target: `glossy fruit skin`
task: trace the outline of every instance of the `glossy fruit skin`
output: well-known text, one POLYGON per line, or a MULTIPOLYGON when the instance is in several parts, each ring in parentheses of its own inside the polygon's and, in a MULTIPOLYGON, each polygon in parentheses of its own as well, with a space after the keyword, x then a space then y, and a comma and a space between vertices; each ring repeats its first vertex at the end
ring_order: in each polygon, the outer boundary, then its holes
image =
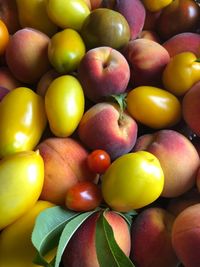
POLYGON ((46 126, 47 120, 45 112, 44 103, 44 99, 40 96, 30 89, 26 87, 19 87, 9 92, 2 100, 0 107, 0 158, 10 154, 22 151, 32 150, 36 146, 39 141, 46 126))
POLYGON ((156 12, 161 10, 165 7, 169 5, 173 0, 144 0, 142 1, 146 9, 151 12, 156 12))
POLYGON ((45 107, 47 116, 51 131, 55 136, 60 137, 68 137, 74 132, 78 125, 83 115, 84 111, 84 103, 85 103, 83 90, 78 80, 74 77, 70 75, 63 75, 53 80, 47 90, 45 97, 45 107))
MULTIPOLYGON (((16 221, 4 229, 3 230, 0 235, 0 266, 9 267, 34 267, 39 266, 32 262, 36 255, 36 251, 31 242, 31 236, 36 218, 39 214, 41 212, 46 209, 55 206, 51 203, 46 201, 38 200, 35 205, 16 221)), ((55 256, 55 254, 51 256, 55 256)), ((49 258, 46 260, 50 260, 49 258)))
POLYGON ((18 152, 3 158, 0 162, 0 185, 1 183, 0 192, 0 229, 4 228, 19 218, 34 206, 40 195, 42 190, 44 179, 44 164, 43 160, 38 151, 25 151, 23 152, 18 152))
POLYGON ((192 0, 174 0, 168 6, 163 9, 157 21, 157 31, 160 37, 164 40, 166 40, 175 35, 179 33, 186 32, 190 32, 195 30, 199 21, 200 11, 200 9, 196 2, 192 0))
POLYGON ((196 62, 197 58, 195 54, 191 52, 184 52, 178 54, 171 58, 170 62, 167 64, 163 72, 162 78, 163 84, 166 89, 172 93, 177 96, 181 96, 185 94, 196 82, 200 80, 200 62, 196 62))
POLYGON ((3 55, 6 49, 6 47, 9 41, 9 33, 6 25, 0 18, 0 55, 3 55))
POLYGON ((65 204, 67 208, 76 211, 87 211, 92 210, 98 207, 100 204, 102 200, 102 196, 100 187, 98 185, 88 181, 83 181, 85 182, 79 182, 77 183, 69 189, 68 190, 66 195, 65 204))
POLYGON ((133 89, 128 93, 127 98, 127 109, 131 116, 138 121, 143 124, 154 129, 160 129, 172 126, 179 122, 181 118, 181 105, 177 97, 165 90, 156 87, 150 86, 140 86, 133 89))
POLYGON ((130 29, 127 21, 123 15, 116 11, 110 9, 104 8, 99 8, 92 11, 85 20, 81 29, 81 35, 85 43, 87 48, 93 48, 101 46, 109 46, 116 49, 119 49, 126 45, 130 39, 130 29))
POLYGON ((72 29, 65 29, 65 30, 58 32, 53 36, 52 37, 49 43, 48 50, 48 57, 51 64, 58 73, 65 74, 76 70, 81 60, 85 53, 85 45, 79 33, 76 31, 72 29))
POLYGON ((88 155, 87 160, 87 162, 90 169, 91 170, 96 173, 101 174, 103 174, 107 169, 110 165, 111 163, 111 159, 109 155, 106 151, 99 149, 93 151, 88 155))
POLYGON ((113 209, 117 211, 125 212, 134 209, 138 209, 143 207, 151 203, 157 199, 160 195, 163 189, 164 183, 164 174, 161 167, 159 160, 152 154, 148 152, 144 151, 139 151, 137 152, 125 154, 115 160, 108 169, 105 173, 102 178, 102 192, 103 198, 108 205, 113 209))
POLYGON ((66 28, 70 28, 75 30, 80 31, 81 28, 83 23, 86 18, 90 13, 89 7, 87 5, 84 0, 47 0, 46 3, 47 12, 51 20, 57 25, 61 28, 65 29, 66 28))
POLYGON ((20 26, 23 28, 28 27, 34 28, 48 35, 49 36, 51 36, 56 33, 58 29, 57 25, 56 25, 52 22, 47 14, 46 5, 46 0, 36 0, 32 1, 28 0, 16 0, 18 13, 19 17, 20 26))

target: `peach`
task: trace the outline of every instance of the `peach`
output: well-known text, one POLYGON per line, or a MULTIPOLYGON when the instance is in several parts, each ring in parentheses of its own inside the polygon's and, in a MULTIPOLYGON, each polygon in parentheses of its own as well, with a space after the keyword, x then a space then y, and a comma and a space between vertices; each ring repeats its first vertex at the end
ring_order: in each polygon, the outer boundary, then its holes
POLYGON ((197 55, 195 56, 200 56, 200 36, 198 33, 188 32, 183 32, 185 33, 181 33, 177 34, 170 38, 162 44, 163 46, 168 52, 170 56, 171 57, 172 57, 177 54, 183 52, 192 52, 197 55))
POLYGON ((199 166, 199 156, 197 151, 192 142, 188 139, 182 134, 174 130, 167 129, 163 129, 153 133, 140 136, 135 144, 134 151, 145 150, 155 155, 159 160, 165 176, 164 188, 162 192, 161 196, 166 197, 175 197, 179 196, 183 194, 189 190, 195 185, 196 181, 196 177, 199 166))
POLYGON ((169 55, 166 49, 160 44, 152 40, 143 38, 138 38, 140 39, 133 40, 128 43, 123 50, 123 53, 128 62, 130 66, 131 75, 130 80, 131 83, 134 87, 143 85, 160 86, 162 78, 162 73, 165 67, 170 59, 169 55))
POLYGON ((185 267, 199 267, 200 263, 200 256, 199 252, 200 248, 200 204, 195 204, 185 209, 176 217, 172 230, 172 244, 177 256, 181 262, 185 267))
MULTIPOLYGON (((146 11, 142 2, 143 1, 137 0, 117 0, 119 1, 114 1, 114 4, 113 9, 121 13, 126 19, 129 25, 131 34, 131 39, 133 40, 137 38, 139 34, 142 30, 144 25, 146 13, 146 11)), ((111 1, 105 1, 106 3, 113 2, 113 0, 109 0, 111 1)))
POLYGON ((94 102, 99 102, 112 94, 119 94, 125 92, 129 81, 130 75, 130 71, 128 63, 124 56, 118 51, 106 46, 98 47, 90 50, 85 54, 80 63, 78 69, 78 78, 83 88, 85 94, 87 98, 94 102))
POLYGON ((44 161, 44 167, 45 171, 44 184, 40 199, 49 201, 56 204, 60 205, 64 204, 66 193, 68 189, 79 181, 91 180, 92 181, 96 179, 96 174, 92 173, 88 167, 86 159, 88 155, 87 151, 79 142, 74 139, 70 138, 60 138, 52 137, 44 140, 38 144, 37 149, 39 149, 41 155, 44 161))
POLYGON ((161 10, 156 12, 152 12, 148 10, 146 10, 145 22, 144 23, 143 30, 151 30, 156 31, 156 27, 158 19, 162 11, 161 10))
POLYGON ((199 81, 191 87, 186 93, 183 98, 182 103, 182 109, 183 117, 186 123, 194 133, 200 136, 200 122, 199 124, 200 116, 200 81, 199 81))
POLYGON ((36 88, 36 92, 40 95, 44 97, 47 90, 51 82, 56 78, 60 76, 61 75, 54 70, 56 69, 51 69, 49 70, 41 76, 41 77, 37 84, 36 88))
POLYGON ((85 112, 79 124, 78 129, 78 134, 80 139, 85 146, 92 150, 97 149, 102 149, 106 151, 110 156, 112 160, 130 151, 133 147, 136 141, 137 135, 137 131, 138 127, 134 119, 129 115, 125 112, 121 113, 118 105, 113 103, 107 102, 103 102, 94 105, 85 112))
POLYGON ((166 208, 168 211, 176 216, 178 216, 180 213, 181 212, 188 207, 198 203, 200 203, 200 194, 195 186, 194 188, 193 188, 180 196, 175 198, 171 198, 168 203, 166 208))
POLYGON ((37 82, 46 71, 50 68, 50 64, 48 58, 48 45, 50 38, 45 34, 35 29, 29 28, 24 28, 14 33, 10 39, 10 40, 6 49, 6 62, 10 70, 14 74, 15 78, 22 82, 30 84, 37 82))
POLYGON ((160 40, 158 35, 155 31, 151 30, 142 30, 140 34, 139 33, 138 38, 143 38, 148 39, 154 41, 158 43, 160 43, 160 40))
MULTIPOLYGON (((196 181, 196 185, 198 190, 198 193, 200 193, 200 167, 197 173, 196 181)), ((199 202, 200 202, 200 201, 199 200, 199 202)))
MULTIPOLYGON (((99 217, 99 211, 90 216, 78 229, 74 234, 70 240, 64 252, 63 257, 63 263, 64 267, 75 267, 80 266, 95 267, 99 267, 99 265, 95 248, 95 238, 96 224, 99 217)), ((118 214, 113 211, 105 211, 105 217, 108 222, 113 230, 114 236, 117 243, 124 253, 129 257, 131 243, 130 238, 130 233, 128 225, 126 221, 118 214)))
POLYGON ((1 86, 9 90, 12 90, 23 85, 22 83, 15 78, 11 72, 8 67, 4 66, 2 67, 0 67, 0 86, 1 86))
POLYGON ((163 208, 155 207, 149 207, 142 211, 138 215, 134 220, 131 227, 131 248, 130 257, 134 264, 138 267, 176 267, 179 262, 173 249, 171 241, 171 232, 175 217, 163 208))

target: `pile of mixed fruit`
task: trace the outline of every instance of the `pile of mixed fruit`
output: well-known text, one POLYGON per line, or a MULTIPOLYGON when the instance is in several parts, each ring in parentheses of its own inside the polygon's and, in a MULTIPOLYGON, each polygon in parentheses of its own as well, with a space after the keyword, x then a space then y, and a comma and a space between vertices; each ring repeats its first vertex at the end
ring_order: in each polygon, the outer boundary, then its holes
POLYGON ((0 0, 0 267, 179 267, 200 267, 200 76, 200 1, 188 0, 0 0))

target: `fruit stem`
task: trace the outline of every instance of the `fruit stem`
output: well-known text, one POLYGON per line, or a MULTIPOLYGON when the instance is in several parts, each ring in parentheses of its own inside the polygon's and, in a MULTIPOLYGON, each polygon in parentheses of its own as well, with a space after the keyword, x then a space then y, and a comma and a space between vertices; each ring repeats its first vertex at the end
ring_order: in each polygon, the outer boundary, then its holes
POLYGON ((123 94, 116 95, 114 94, 110 96, 113 100, 114 99, 115 102, 119 105, 120 109, 120 113, 119 120, 122 120, 123 119, 123 115, 124 111, 125 110, 127 105, 126 100, 127 93, 123 93, 123 94))

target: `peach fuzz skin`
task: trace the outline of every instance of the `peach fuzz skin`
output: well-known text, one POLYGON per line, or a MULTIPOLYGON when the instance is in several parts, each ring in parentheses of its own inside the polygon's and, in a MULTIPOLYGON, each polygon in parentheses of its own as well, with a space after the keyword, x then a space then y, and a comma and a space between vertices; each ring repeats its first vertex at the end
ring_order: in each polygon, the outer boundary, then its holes
POLYGON ((197 188, 195 187, 180 196, 175 198, 171 198, 168 203, 166 207, 167 210, 174 215, 177 216, 185 209, 188 207, 192 206, 192 205, 200 203, 200 194, 197 188))
POLYGON ((178 262, 179 262, 172 247, 171 240, 171 232, 173 223, 176 217, 174 216, 164 209, 156 207, 152 207, 144 210, 140 213, 133 222, 131 229, 131 238, 132 244, 130 256, 132 260, 136 265, 138 267, 176 267, 178 262))
POLYGON ((47 50, 48 50, 49 37, 45 34, 35 29, 29 28, 23 28, 14 33, 11 38, 6 49, 6 53, 5 54, 6 58, 6 62, 9 68, 15 77, 17 79, 22 82, 29 84, 36 83, 45 72, 50 68, 50 64, 48 58, 48 54, 47 50))
MULTIPOLYGON (((80 227, 74 234, 70 240, 64 252, 63 256, 63 260, 64 266, 72 267, 76 267, 80 265, 81 262, 82 266, 93 267, 99 267, 99 262, 98 264, 95 248, 95 232, 96 224, 99 214, 100 213, 95 213, 84 222, 80 227)), ((105 217, 113 230, 116 241, 125 254, 129 257, 131 243, 130 238, 130 232, 127 224, 125 220, 119 215, 112 211, 108 211, 105 213, 105 217)))
POLYGON ((0 67, 0 86, 1 86, 9 90, 12 90, 23 85, 23 83, 22 83, 16 79, 10 71, 8 67, 0 67))
POLYGON ((163 47, 167 50, 170 56, 171 57, 172 57, 177 54, 183 52, 192 52, 197 56, 199 57, 200 55, 200 35, 197 33, 187 32, 183 32, 185 33, 180 33, 170 38, 166 41, 163 43, 163 47))
POLYGON ((130 72, 131 74, 130 79, 131 85, 135 87, 140 85, 157 86, 161 86, 162 74, 165 67, 170 60, 169 52, 160 44, 155 41, 149 39, 143 38, 138 38, 138 39, 130 41, 124 48, 122 52, 128 62, 130 66, 130 72))
POLYGON ((44 140, 37 146, 44 161, 45 175, 44 180, 44 184, 40 199, 49 201, 56 204, 60 205, 64 204, 66 193, 68 189, 79 181, 89 180, 94 181, 97 175, 90 171, 86 161, 88 154, 87 150, 78 142, 71 138, 57 138, 53 137, 44 140))
POLYGON ((172 229, 172 244, 175 251, 178 257, 182 263, 185 267, 199 267, 200 260, 200 256, 199 252, 200 248, 200 203, 193 205, 185 209, 177 216, 172 229))
POLYGON ((110 47, 104 46, 103 47, 99 47, 89 50, 82 59, 79 65, 78 70, 78 77, 87 98, 94 102, 98 102, 103 101, 104 98, 109 96, 113 94, 117 94, 124 93, 127 87, 130 77, 130 69, 127 61, 123 55, 118 51, 110 47))
POLYGON ((78 134, 80 139, 85 146, 92 150, 97 149, 102 149, 106 151, 110 156, 112 160, 130 151, 133 147, 136 141, 138 128, 136 123, 134 119, 125 113, 122 114, 122 118, 120 120, 120 112, 119 108, 117 104, 103 102, 96 104, 86 111, 81 120, 79 124, 78 130, 78 134))
POLYGON ((193 132, 199 136, 200 136, 200 126, 199 122, 200 118, 200 107, 199 103, 200 93, 200 81, 199 81, 193 85, 184 96, 182 102, 182 109, 183 117, 187 124, 193 132))
POLYGON ((199 166, 199 156, 197 151, 193 144, 183 135, 173 130, 161 130, 152 134, 148 134, 140 136, 137 140, 133 151, 145 150, 155 155, 159 160, 164 173, 165 179, 164 188, 161 196, 166 197, 176 197, 181 195, 191 189, 195 185, 196 181, 196 177, 199 166))

